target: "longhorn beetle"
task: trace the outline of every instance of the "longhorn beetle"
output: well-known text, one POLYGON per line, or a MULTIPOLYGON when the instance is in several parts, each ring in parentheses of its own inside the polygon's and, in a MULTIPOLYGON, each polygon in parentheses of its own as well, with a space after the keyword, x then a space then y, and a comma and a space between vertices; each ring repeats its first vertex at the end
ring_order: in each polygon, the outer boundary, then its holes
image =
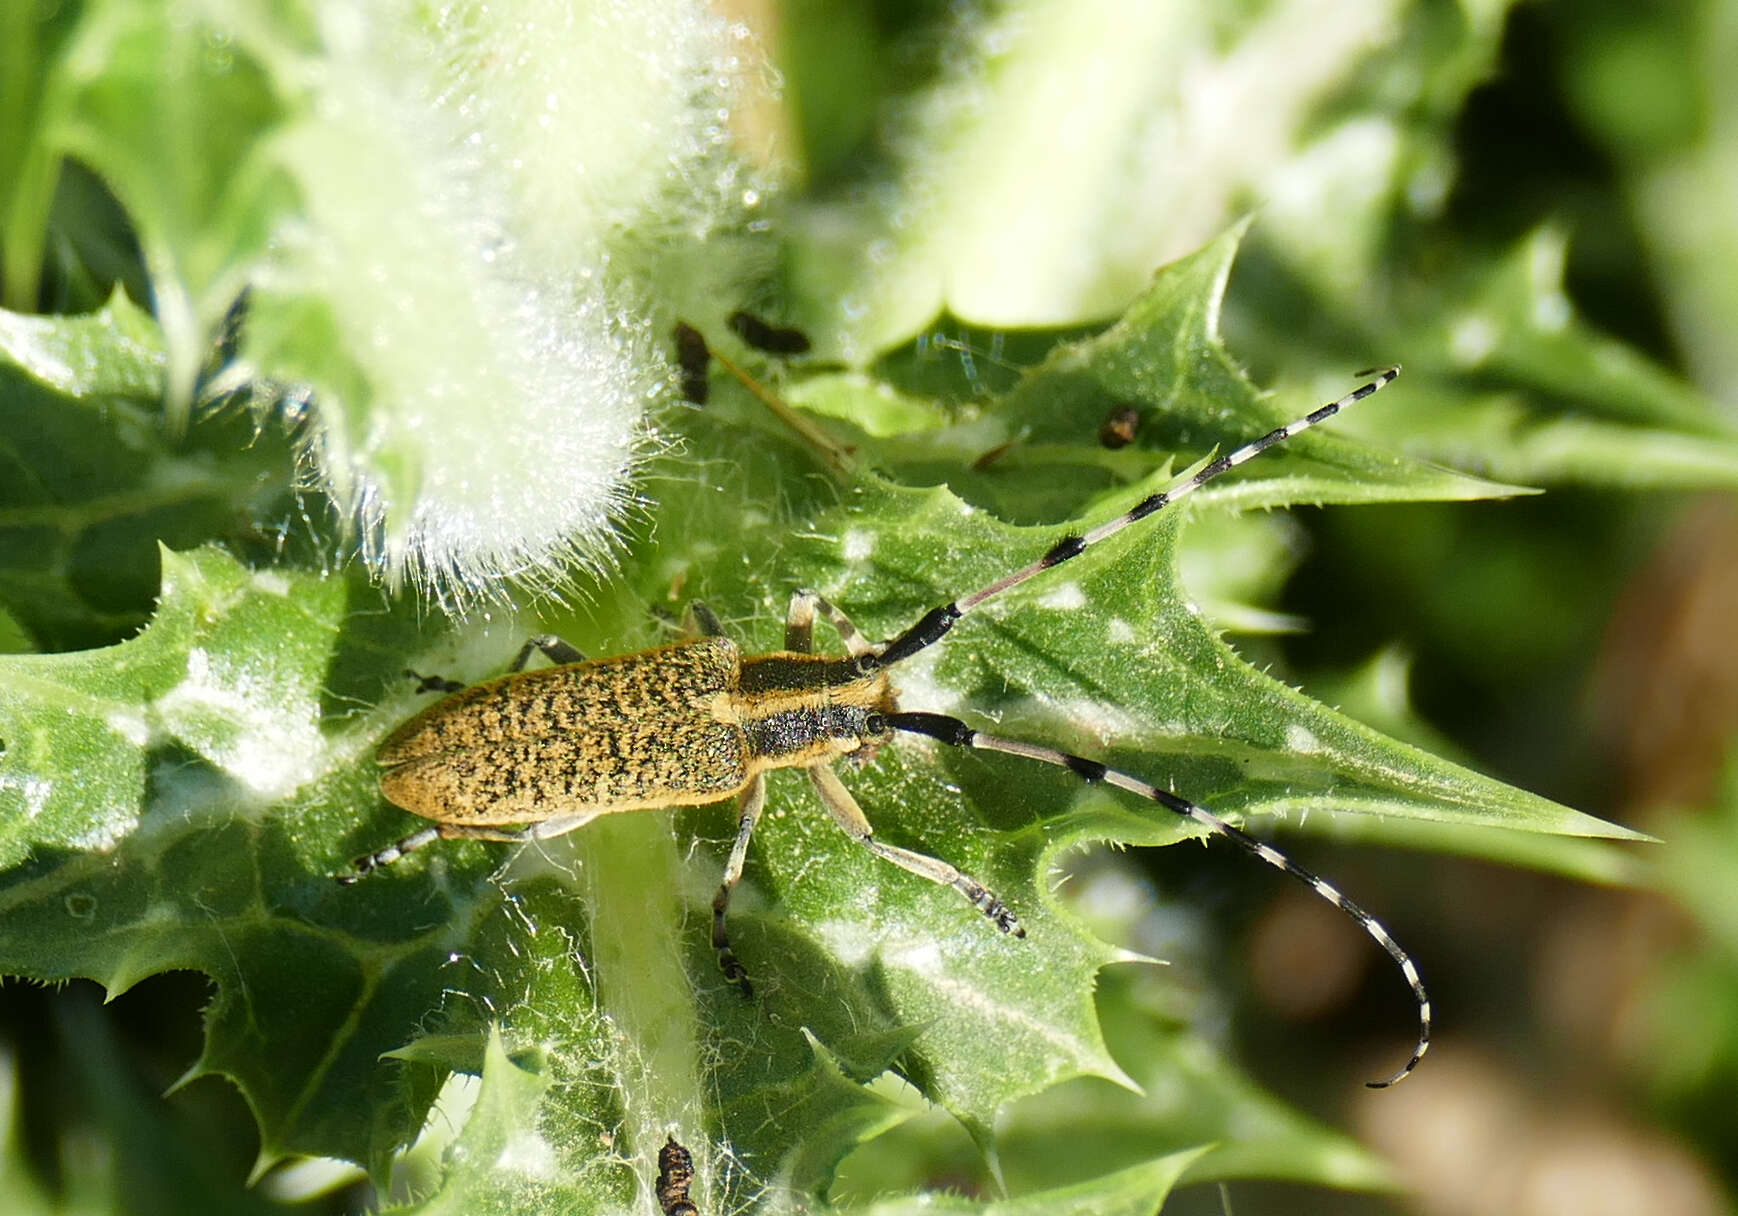
POLYGON ((776 768, 804 768, 825 808, 842 831, 875 854, 933 882, 953 887, 1005 934, 1026 936, 1016 914, 980 882, 943 860, 883 842, 831 766, 841 756, 866 755, 899 733, 922 735, 952 747, 994 751, 1064 768, 1090 783, 1102 782, 1152 802, 1221 836, 1309 886, 1361 926, 1397 963, 1417 1002, 1419 1034, 1413 1055, 1399 1071, 1371 1088, 1391 1086, 1413 1070, 1429 1048, 1432 1009, 1413 960, 1372 916, 1324 880, 1192 801, 1089 758, 982 732, 949 715, 900 709, 889 671, 942 639, 972 611, 1156 513, 1273 446, 1375 393, 1399 375, 1389 366, 1349 394, 1208 463, 1182 483, 1143 499, 1124 514, 1056 542, 1038 559, 974 591, 939 605, 884 645, 870 643, 843 612, 812 591, 798 591, 790 601, 783 652, 745 656, 702 603, 690 606, 690 640, 618 657, 590 661, 559 637, 535 637, 522 646, 507 675, 469 688, 424 678, 422 687, 454 692, 393 732, 378 749, 382 793, 391 802, 434 823, 356 862, 347 883, 441 837, 527 842, 562 835, 608 813, 739 800, 737 831, 713 905, 712 938, 721 970, 748 995, 752 991, 726 932, 726 908, 742 873, 750 838, 765 805, 765 772, 776 768), (817 614, 835 630, 847 653, 843 658, 813 654, 812 633, 817 614), (536 649, 558 665, 522 671, 536 649))

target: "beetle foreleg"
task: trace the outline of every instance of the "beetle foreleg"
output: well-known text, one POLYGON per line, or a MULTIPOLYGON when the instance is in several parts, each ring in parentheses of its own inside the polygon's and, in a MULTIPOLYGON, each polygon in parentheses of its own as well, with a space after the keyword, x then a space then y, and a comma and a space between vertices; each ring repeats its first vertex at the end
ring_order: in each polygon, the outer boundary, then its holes
POLYGON ((876 855, 935 883, 953 887, 1004 932, 1019 937, 1026 935, 1017 917, 1002 901, 979 882, 945 861, 875 840, 871 825, 853 797, 828 766, 820 765, 807 770, 826 809, 843 831, 876 855))
POLYGON ((817 612, 835 629, 850 656, 857 657, 874 653, 874 648, 843 611, 815 592, 807 590, 801 590, 792 595, 787 615, 785 644, 787 650, 802 653, 811 653, 813 649, 812 630, 817 612))

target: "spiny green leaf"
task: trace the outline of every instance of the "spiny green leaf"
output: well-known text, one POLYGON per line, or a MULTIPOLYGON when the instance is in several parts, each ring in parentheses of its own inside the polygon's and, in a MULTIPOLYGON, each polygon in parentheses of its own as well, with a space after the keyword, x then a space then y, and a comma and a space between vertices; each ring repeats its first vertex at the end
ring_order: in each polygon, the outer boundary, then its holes
POLYGON ((1114 1088, 1097 1079, 1084 1078, 1016 1102, 1005 1115, 1001 1145, 1009 1187, 1017 1194, 1104 1175, 1159 1154, 1198 1152, 1185 1175, 1191 1183, 1244 1178, 1293 1179, 1350 1190, 1390 1190, 1397 1184, 1390 1169, 1356 1142, 1297 1113, 1250 1081, 1159 1003, 1171 996, 1163 971, 1116 968, 1106 974, 1099 1005, 1115 1057, 1127 1063, 1138 1090, 1114 1088))
POLYGON ((1015 1196, 1035 1195, 1113 1173, 1159 1154, 1195 1154, 1187 1175, 1192 1183, 1244 1178, 1289 1178, 1347 1189, 1390 1189, 1396 1184, 1390 1170, 1356 1142, 1291 1110, 1248 1080, 1219 1052, 1189 1028, 1179 1009, 1188 1002, 1162 969, 1136 965, 1109 969, 1101 976, 1098 1005, 1110 1045, 1138 1089, 1087 1077, 1063 1083, 1009 1105, 998 1124, 998 1177, 993 1179, 967 1136, 931 1111, 863 1146, 846 1161, 832 1193, 836 1197, 881 1191, 922 1190, 928 1177, 953 1177, 987 1190, 999 1184, 1015 1196))
POLYGON ((236 417, 204 418, 187 434, 170 434, 161 411, 165 356, 162 335, 151 318, 117 291, 101 311, 82 317, 32 317, 0 312, 0 600, 41 650, 63 650, 107 642, 141 625, 158 588, 158 542, 191 546, 213 536, 240 534, 288 485, 291 473, 282 446, 236 417))
MULTIPOLYGON (((989 470, 992 477, 1005 465, 1018 470, 1032 452, 1044 453, 1043 465, 1067 452, 1075 463, 1102 458, 1103 446, 1095 442, 1106 415, 1116 405, 1133 405, 1144 421, 1133 448, 1150 453, 1143 475, 1162 467, 1151 453, 1222 453, 1315 407, 1313 402, 1286 406, 1263 397, 1223 348, 1218 331, 1219 306, 1246 224, 1239 224, 1190 255, 1168 265, 1111 328, 1092 338, 1059 346, 997 405, 993 415, 1015 446, 989 470)), ((1212 491, 1241 510, 1309 503, 1448 500, 1503 496, 1518 489, 1375 451, 1346 439, 1332 426, 1310 431, 1265 456, 1260 477, 1218 483, 1212 491)))
MULTIPOLYGON (((14 383, 23 382, 41 392, 57 394, 70 402, 93 403, 115 398, 151 404, 162 396, 164 354, 161 334, 153 319, 117 290, 99 312, 81 317, 39 317, 0 311, 0 354, 14 383)), ((111 485, 118 470, 104 466, 63 468, 57 452, 22 449, 14 455, 22 468, 38 468, 45 472, 79 472, 93 484, 111 485)))
MULTIPOLYGON (((1499 826, 1419 821, 1382 823, 1379 834, 1388 843, 1504 862, 1562 874, 1586 882, 1633 885, 1643 880, 1647 863, 1633 851, 1606 839, 1512 831, 1499 826)), ((1441 758, 1465 763, 1459 748, 1419 717, 1412 706, 1408 686, 1410 663, 1404 653, 1394 648, 1379 652, 1360 667, 1339 678, 1311 682, 1316 695, 1357 719, 1441 758)), ((1358 840, 1368 824, 1349 817, 1336 824, 1336 840, 1358 840)), ((1635 832, 1624 838, 1640 838, 1635 832)))
POLYGON ((272 804, 318 776, 330 759, 321 730, 320 693, 336 639, 327 627, 343 606, 342 584, 265 572, 255 575, 226 560, 195 561, 166 554, 164 591, 158 616, 138 639, 104 650, 11 659, 0 693, 0 738, 5 740, 6 812, 0 854, 10 864, 54 850, 104 850, 163 819, 167 839, 173 839, 200 805, 272 804))
POLYGON ((549 1078, 511 1061, 497 1030, 489 1031, 475 1102, 464 1119, 463 1129, 449 1148, 445 1173, 437 1193, 420 1198, 413 1209, 429 1216, 445 1213, 518 1213, 543 1210, 586 1212, 606 1210, 599 1195, 622 1191, 626 1164, 602 1152, 577 1173, 538 1128, 538 1109, 550 1083, 549 1078))
MULTIPOLYGON (((1168 476, 1175 459, 1219 454, 1306 413, 1320 402, 1279 403, 1263 396, 1226 352, 1217 333, 1218 307, 1245 226, 1239 225, 1198 251, 1169 265, 1112 327, 1075 341, 1059 341, 992 406, 949 424, 881 438, 888 414, 886 395, 864 377, 823 377, 828 414, 864 418, 862 437, 852 437, 868 460, 907 482, 941 482, 974 504, 1015 522, 1058 521, 1080 515, 1095 498, 1144 479, 1168 476), (1139 420, 1132 444, 1108 451, 1098 437, 1109 412, 1126 406, 1139 420)), ((1262 457, 1262 476, 1219 482, 1210 493, 1243 510, 1300 504, 1472 499, 1520 493, 1521 489, 1394 456, 1344 438, 1339 424, 1310 431, 1262 457)), ((1356 386, 1356 378, 1343 376, 1335 396, 1356 386)))
MULTIPOLYGON (((547 623, 506 619, 442 636, 348 578, 277 565, 253 570, 214 550, 168 560, 157 618, 140 637, 104 652, 0 658, 0 784, 15 867, 0 888, 0 970, 46 979, 89 975, 115 990, 164 968, 197 968, 217 982, 199 1071, 235 1079, 261 1120, 263 1164, 294 1151, 351 1156, 378 1172, 418 1130, 448 1068, 480 1069, 493 1084, 470 1153, 536 1146, 522 1174, 526 1204, 590 1210, 629 1202, 666 1130, 730 1149, 727 1202, 821 1193, 838 1157, 905 1116, 862 1085, 892 1070, 955 1115, 993 1158, 997 1116, 1011 1102, 1066 1082, 1127 1080, 1101 1029, 1094 987, 1103 964, 1130 956, 1099 938, 1050 886, 1061 855, 1093 841, 1164 845, 1191 834, 1169 811, 1085 788, 1069 773, 907 740, 842 773, 883 840, 941 857, 980 877, 1018 911, 1030 936, 1005 938, 953 892, 878 860, 834 828, 799 774, 777 774, 729 923, 758 995, 749 1002, 717 972, 706 927, 731 824, 724 809, 614 816, 530 849, 471 842, 437 845, 351 888, 330 881, 348 860, 418 826, 377 794, 371 748, 419 703, 404 668, 469 680, 497 672, 525 633, 553 624, 589 654, 627 653, 671 636, 655 613, 691 595, 706 599, 749 653, 779 648, 785 602, 798 586, 819 589, 878 639, 1169 483, 1167 469, 1253 437, 1294 412, 1256 398, 1220 347, 1212 322, 1229 243, 1161 275, 1127 322, 1052 355, 1000 407, 1058 426, 1050 446, 1075 455, 1011 474, 1054 481, 1052 502, 1082 506, 1061 525, 1009 525, 942 488, 914 489, 869 473, 842 486, 753 401, 722 391, 713 410, 676 415, 686 445, 650 469, 660 526, 626 556, 621 576, 581 617, 547 623), (1167 451, 1160 422, 1143 466, 1082 493, 1077 470, 1097 458, 1096 423, 1111 398, 1189 419, 1188 445, 1167 451)), ((1236 818, 1286 812, 1316 830, 1340 815, 1366 823, 1454 821, 1590 834, 1614 829, 1401 745, 1320 706, 1244 664, 1191 605, 1176 572, 1189 518, 1234 506, 1483 494, 1493 488, 1317 432, 970 616, 946 641, 894 670, 905 704, 1106 759, 1236 818)), ((1298 1151, 1282 1167, 1296 1176, 1346 1183, 1331 1158, 1298 1151)), ((1220 1078, 1226 1124, 1261 1107, 1253 1095, 1220 1078)), ((480 1158, 468 1158, 451 1195, 489 1189, 480 1158)), ((1244 1169, 1272 1169, 1284 1154, 1253 1153, 1244 1169)))

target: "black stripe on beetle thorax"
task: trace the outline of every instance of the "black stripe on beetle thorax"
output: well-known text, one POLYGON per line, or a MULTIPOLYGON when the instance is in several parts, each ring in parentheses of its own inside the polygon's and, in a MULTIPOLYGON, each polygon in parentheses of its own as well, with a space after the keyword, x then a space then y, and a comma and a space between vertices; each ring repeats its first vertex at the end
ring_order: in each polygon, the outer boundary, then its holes
POLYGON ((865 707, 821 704, 777 711, 747 718, 741 723, 752 754, 776 766, 778 762, 797 763, 853 750, 857 743, 869 737, 868 719, 875 711, 865 707), (833 745, 841 742, 850 745, 842 748, 833 745))
POLYGON ((777 652, 744 658, 737 687, 743 696, 752 700, 763 698, 775 701, 845 689, 852 685, 872 682, 876 677, 864 677, 855 659, 790 652, 777 652))
POLYGON ((879 672, 865 676, 855 659, 782 652, 744 660, 734 706, 751 754, 776 767, 827 759, 851 750, 875 732, 869 731, 870 714, 893 708, 893 695, 886 674, 879 672))

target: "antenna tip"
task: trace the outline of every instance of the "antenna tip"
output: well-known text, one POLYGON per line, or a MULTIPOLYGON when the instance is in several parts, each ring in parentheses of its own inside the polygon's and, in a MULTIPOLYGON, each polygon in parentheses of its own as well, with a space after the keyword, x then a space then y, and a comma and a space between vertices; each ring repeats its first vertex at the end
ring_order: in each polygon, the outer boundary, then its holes
POLYGON ((1408 1062, 1396 1073, 1384 1080, 1370 1081, 1365 1083, 1366 1088, 1377 1090, 1390 1088, 1406 1078, 1414 1071, 1428 1050, 1428 1041, 1424 1041, 1419 1047, 1408 1062))
POLYGON ((1391 364, 1389 365, 1380 365, 1359 370, 1353 373, 1353 378, 1360 378, 1371 377, 1379 379, 1386 383, 1391 381, 1399 375, 1402 369, 1401 364, 1391 364))

